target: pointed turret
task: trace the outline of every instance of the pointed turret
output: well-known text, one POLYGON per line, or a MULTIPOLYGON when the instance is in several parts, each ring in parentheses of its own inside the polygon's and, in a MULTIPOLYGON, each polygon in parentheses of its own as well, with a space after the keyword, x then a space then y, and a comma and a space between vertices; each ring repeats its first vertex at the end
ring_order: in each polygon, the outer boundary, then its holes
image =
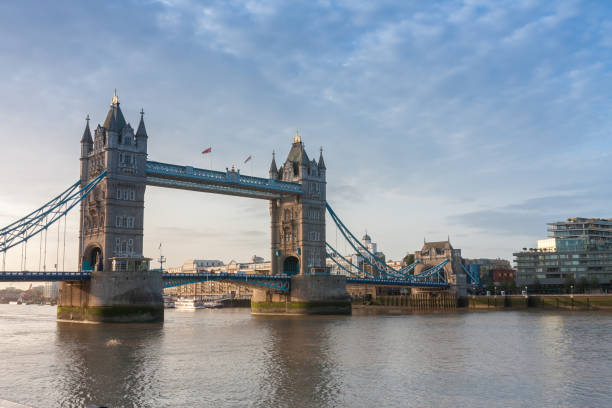
POLYGON ((273 179, 277 179, 278 177, 278 171, 277 166, 275 160, 275 153, 273 150, 273 156, 269 171, 269 177, 273 179))
POLYGON ((142 108, 140 114, 141 116, 136 135, 137 138, 141 137, 148 138, 144 122, 144 111, 142 108))
POLYGON ((318 169, 321 170, 325 170, 326 168, 323 157, 322 152, 323 152, 323 148, 321 146, 320 151, 320 156, 318 164, 318 169))
POLYGON ((108 131, 113 131, 119 133, 126 126, 126 122, 119 106, 119 100, 115 89, 114 95, 111 102, 110 108, 103 125, 108 131))
POLYGON ((90 119, 89 115, 87 115, 86 120, 86 125, 82 138, 80 142, 82 143, 93 144, 93 140, 92 138, 90 129, 89 124, 90 119))
POLYGON ((87 114, 86 120, 86 126, 82 138, 80 142, 81 146, 81 158, 86 158, 92 150, 93 146, 93 142, 90 130, 89 123, 90 118, 87 114))

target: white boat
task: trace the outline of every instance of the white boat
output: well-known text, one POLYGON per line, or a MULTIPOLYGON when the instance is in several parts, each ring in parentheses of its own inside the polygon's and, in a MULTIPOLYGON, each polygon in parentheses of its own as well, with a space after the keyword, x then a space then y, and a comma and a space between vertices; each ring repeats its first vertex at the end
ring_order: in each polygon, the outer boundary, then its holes
POLYGON ((174 302, 176 310, 193 310, 205 308, 205 306, 200 303, 193 298, 189 298, 185 297, 186 298, 179 298, 174 302))
POLYGON ((205 302, 204 305, 207 308, 222 308, 223 306, 222 302, 218 301, 207 301, 209 302, 205 302))

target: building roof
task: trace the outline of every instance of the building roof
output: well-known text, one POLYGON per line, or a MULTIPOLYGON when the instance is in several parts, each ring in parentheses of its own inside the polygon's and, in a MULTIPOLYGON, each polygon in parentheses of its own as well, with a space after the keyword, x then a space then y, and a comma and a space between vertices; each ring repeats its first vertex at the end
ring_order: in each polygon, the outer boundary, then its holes
POLYGON ((285 162, 289 161, 301 165, 301 164, 308 165, 309 159, 305 151, 304 146, 299 135, 296 135, 290 151, 285 162))
POLYGON ((110 131, 120 132, 126 125, 126 122, 119 106, 119 102, 115 89, 115 93, 111 103, 109 111, 104 122, 103 127, 110 131))
POLYGON ((427 242, 425 242, 423 246, 422 251, 426 251, 432 248, 450 249, 454 249, 448 240, 447 241, 427 242))

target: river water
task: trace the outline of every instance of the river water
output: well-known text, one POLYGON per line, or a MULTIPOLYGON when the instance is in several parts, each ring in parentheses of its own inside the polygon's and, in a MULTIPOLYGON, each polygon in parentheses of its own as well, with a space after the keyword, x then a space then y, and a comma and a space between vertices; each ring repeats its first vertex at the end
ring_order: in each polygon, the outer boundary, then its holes
POLYGON ((0 305, 0 398, 36 407, 81 407, 94 404, 116 407, 548 407, 612 407, 612 314, 567 312, 498 312, 392 315, 356 314, 343 317, 274 317, 252 316, 247 309, 200 310, 193 312, 167 311, 165 323, 154 325, 98 325, 55 322, 55 306, 0 305))

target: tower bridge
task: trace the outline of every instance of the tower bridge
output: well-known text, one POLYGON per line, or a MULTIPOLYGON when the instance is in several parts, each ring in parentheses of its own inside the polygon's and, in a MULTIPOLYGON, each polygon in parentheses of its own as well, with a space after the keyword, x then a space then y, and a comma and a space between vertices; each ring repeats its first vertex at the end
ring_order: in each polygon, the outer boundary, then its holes
POLYGON ((298 133, 294 138, 286 160, 278 167, 273 153, 268 178, 247 176, 232 168, 224 172, 147 160, 148 135, 142 110, 136 132, 125 119, 115 92, 104 122, 91 132, 88 118, 80 143, 80 179, 67 190, 38 209, 0 230, 0 251, 6 257, 6 251, 21 244, 27 252, 27 240, 44 232, 80 203, 79 254, 78 271, 50 273, 45 271, 27 272, 23 261, 21 271, 0 273, 0 281, 47 280, 62 281, 57 318, 74 320, 149 321, 163 319, 162 288, 210 280, 222 280, 255 287, 251 307, 254 313, 351 313, 350 300, 346 290, 347 280, 351 284, 412 287, 437 290, 458 289, 446 283, 457 281, 448 277, 444 267, 448 260, 413 274, 417 263, 395 270, 367 250, 340 219, 328 203, 326 193, 326 167, 321 149, 318 160, 310 159, 298 133), (149 269, 149 259, 143 255, 143 228, 145 191, 148 186, 187 190, 268 200, 271 220, 271 275, 208 274, 165 274, 149 269), (325 213, 330 215, 342 235, 353 248, 367 255, 364 259, 372 268, 344 268, 341 254, 326 242, 325 213), (327 256, 347 272, 347 276, 329 274, 325 263, 327 256))

